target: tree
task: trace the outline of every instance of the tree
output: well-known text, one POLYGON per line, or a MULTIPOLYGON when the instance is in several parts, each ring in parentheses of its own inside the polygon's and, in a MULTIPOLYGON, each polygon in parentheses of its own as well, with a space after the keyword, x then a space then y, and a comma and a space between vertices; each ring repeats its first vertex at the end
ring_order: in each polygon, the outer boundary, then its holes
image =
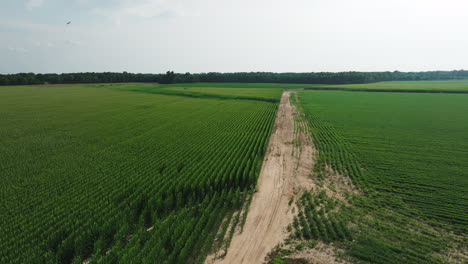
POLYGON ((174 72, 172 71, 167 71, 166 74, 161 77, 160 82, 162 84, 171 84, 175 82, 175 78, 176 76, 174 72))
POLYGON ((192 74, 190 73, 175 73, 172 71, 168 71, 164 74, 137 74, 125 72, 118 73, 114 72, 104 72, 100 73, 92 72, 71 73, 53 74, 49 73, 45 74, 23 73, 0 75, 0 85, 19 85, 42 84, 49 83, 53 84, 70 83, 102 83, 125 82, 157 82, 165 84, 178 83, 207 82, 228 82, 251 83, 286 83, 309 84, 354 84, 387 81, 437 80, 468 79, 468 71, 464 70, 458 70, 456 71, 407 72, 339 72, 335 73, 327 72, 287 73, 259 72, 246 72, 224 73, 213 72, 192 74))

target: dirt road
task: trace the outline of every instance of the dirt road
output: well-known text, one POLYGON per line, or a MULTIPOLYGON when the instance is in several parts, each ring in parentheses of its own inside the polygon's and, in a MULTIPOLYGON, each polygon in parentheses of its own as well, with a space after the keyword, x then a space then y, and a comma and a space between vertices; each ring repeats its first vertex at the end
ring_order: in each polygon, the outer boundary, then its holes
POLYGON ((222 259, 218 259, 213 263, 220 264, 252 264, 263 263, 267 254, 279 243, 287 237, 286 229, 293 219, 291 208, 288 203, 292 195, 296 182, 304 182, 312 168, 312 159, 313 150, 310 143, 301 147, 301 155, 292 155, 294 149, 293 140, 302 138, 294 132, 294 109, 289 100, 291 92, 284 92, 281 101, 272 134, 257 185, 257 191, 253 197, 243 232, 234 236, 226 256, 222 259))

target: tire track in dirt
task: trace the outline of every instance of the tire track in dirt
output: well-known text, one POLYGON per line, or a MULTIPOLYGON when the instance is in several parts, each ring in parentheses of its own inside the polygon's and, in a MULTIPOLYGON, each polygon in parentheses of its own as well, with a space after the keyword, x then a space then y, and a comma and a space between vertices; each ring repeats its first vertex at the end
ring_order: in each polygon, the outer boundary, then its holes
POLYGON ((226 256, 222 259, 206 262, 217 264, 250 264, 263 263, 268 253, 278 244, 284 241, 288 234, 286 229, 293 219, 293 214, 288 203, 292 196, 296 185, 307 183, 307 177, 313 166, 313 149, 311 144, 306 144, 303 148, 299 157, 292 155, 294 147, 292 143, 295 138, 294 121, 295 111, 289 100, 291 92, 285 91, 282 96, 274 127, 257 185, 257 192, 254 194, 242 233, 234 235, 226 256))

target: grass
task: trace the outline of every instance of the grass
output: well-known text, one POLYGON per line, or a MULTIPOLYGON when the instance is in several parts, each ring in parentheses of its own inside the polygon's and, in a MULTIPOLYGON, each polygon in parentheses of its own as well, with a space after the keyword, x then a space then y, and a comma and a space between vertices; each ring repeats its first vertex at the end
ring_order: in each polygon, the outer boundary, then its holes
POLYGON ((224 218, 243 206, 248 192, 254 187, 278 104, 253 100, 222 100, 153 94, 129 91, 139 85, 124 84, 120 85, 97 85, 0 87, 0 178, 2 182, 0 189, 0 263, 80 263, 89 258, 95 263, 197 263, 202 261, 210 249, 224 218))

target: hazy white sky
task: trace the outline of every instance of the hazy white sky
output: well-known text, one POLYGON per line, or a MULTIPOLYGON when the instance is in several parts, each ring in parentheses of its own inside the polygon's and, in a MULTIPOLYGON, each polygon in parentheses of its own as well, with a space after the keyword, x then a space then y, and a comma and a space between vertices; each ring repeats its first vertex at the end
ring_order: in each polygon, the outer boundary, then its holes
POLYGON ((468 69, 468 0, 245 0, 0 0, 0 73, 41 72, 121 71, 158 73, 168 70, 179 72, 205 72, 264 71, 287 72, 331 71, 375 71, 394 70, 407 71, 468 69))

